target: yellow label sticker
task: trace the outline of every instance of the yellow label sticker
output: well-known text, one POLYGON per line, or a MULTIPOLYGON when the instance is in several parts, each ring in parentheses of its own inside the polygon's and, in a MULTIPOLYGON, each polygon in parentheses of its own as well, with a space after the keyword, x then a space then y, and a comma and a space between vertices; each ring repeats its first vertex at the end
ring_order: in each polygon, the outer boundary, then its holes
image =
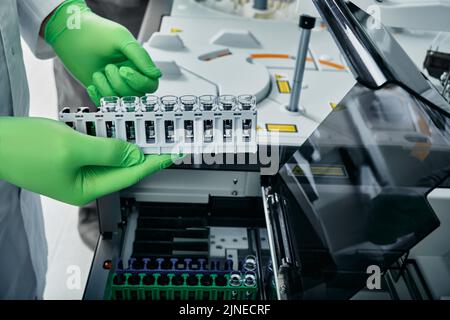
POLYGON ((334 109, 338 106, 336 103, 330 103, 331 108, 334 109))
POLYGON ((297 127, 295 124, 266 124, 266 128, 268 132, 275 132, 292 133, 296 133, 298 132, 297 127))
POLYGON ((305 175, 303 170, 297 165, 295 166, 291 169, 291 173, 295 176, 303 176, 305 175))
POLYGON ((258 132, 263 131, 263 128, 260 126, 258 124, 256 129, 258 132))
MULTIPOLYGON (((347 177, 346 171, 345 171, 344 167, 340 166, 311 166, 310 169, 313 176, 335 177, 347 177)), ((301 166, 296 165, 291 169, 291 173, 296 176, 305 176, 305 175, 304 171, 299 167, 301 166)))
POLYGON ((179 33, 183 31, 182 29, 176 28, 171 28, 170 31, 172 33, 179 33))
POLYGON ((291 92, 291 87, 289 83, 289 81, 285 80, 277 80, 277 85, 279 93, 284 94, 290 94, 291 92))

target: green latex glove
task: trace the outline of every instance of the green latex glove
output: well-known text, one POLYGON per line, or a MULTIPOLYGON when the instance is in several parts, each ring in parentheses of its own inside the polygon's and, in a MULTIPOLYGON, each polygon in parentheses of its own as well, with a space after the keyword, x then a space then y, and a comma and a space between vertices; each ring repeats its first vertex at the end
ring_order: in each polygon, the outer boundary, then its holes
POLYGON ((154 92, 158 86, 158 80, 161 76, 161 72, 155 66, 146 50, 140 45, 134 37, 126 28, 119 24, 103 18, 91 12, 84 1, 78 0, 67 0, 57 8, 45 25, 44 35, 45 39, 52 47, 63 63, 73 76, 81 82, 87 89, 89 95, 98 107, 101 96, 142 96, 146 93, 154 92))
POLYGON ((146 176, 169 166, 173 163, 171 155, 150 155, 144 156, 140 149, 135 145, 116 139, 93 137, 79 133, 62 123, 53 120, 38 118, 0 117, 0 178, 18 186, 73 205, 83 205, 99 197, 135 184, 146 176))

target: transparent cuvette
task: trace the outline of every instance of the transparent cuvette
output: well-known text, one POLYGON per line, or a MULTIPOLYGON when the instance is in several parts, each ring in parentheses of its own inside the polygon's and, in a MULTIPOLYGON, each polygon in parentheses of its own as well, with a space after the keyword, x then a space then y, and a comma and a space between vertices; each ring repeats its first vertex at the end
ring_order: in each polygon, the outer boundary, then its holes
POLYGON ((197 106, 198 100, 196 96, 192 95, 185 95, 180 97, 180 103, 182 107, 182 110, 187 111, 193 111, 197 106))
POLYGON ((203 95, 199 97, 199 100, 200 110, 205 111, 210 111, 214 109, 215 107, 217 97, 213 95, 203 95))
POLYGON ((225 111, 233 110, 236 106, 236 97, 232 95, 221 95, 219 98, 219 109, 222 110, 227 110, 225 111))
POLYGON ((139 109, 140 102, 140 98, 136 96, 126 96, 122 98, 121 99, 121 105, 123 109, 123 111, 128 112, 134 112, 138 109, 139 109))
POLYGON ((247 95, 239 95, 237 99, 240 111, 241 110, 254 110, 256 107, 256 98, 255 96, 246 94, 247 95))
POLYGON ((158 102, 159 98, 157 96, 153 95, 148 95, 148 94, 140 98, 141 103, 141 107, 142 111, 147 112, 153 112, 158 111, 158 102))
POLYGON ((168 95, 160 98, 161 110, 167 112, 176 111, 178 103, 178 97, 172 95, 168 95))
POLYGON ((101 98, 100 103, 100 110, 104 112, 113 112, 117 111, 120 105, 120 98, 116 96, 109 96, 101 98))

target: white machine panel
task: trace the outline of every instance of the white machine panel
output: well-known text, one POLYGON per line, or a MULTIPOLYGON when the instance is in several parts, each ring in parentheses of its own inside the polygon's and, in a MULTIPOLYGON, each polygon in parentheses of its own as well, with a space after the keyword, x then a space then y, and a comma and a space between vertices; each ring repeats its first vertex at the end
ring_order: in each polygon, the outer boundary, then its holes
POLYGON ((177 14, 163 18, 160 31, 154 34, 145 45, 155 63, 163 72, 157 94, 174 94, 178 90, 190 91, 196 94, 210 94, 214 90, 216 95, 229 94, 235 95, 245 92, 255 96, 257 100, 258 118, 257 131, 259 144, 263 145, 276 143, 282 145, 300 145, 330 112, 334 103, 338 103, 355 83, 349 69, 329 33, 323 25, 317 26, 313 31, 306 67, 300 104, 302 112, 290 112, 285 109, 289 103, 300 31, 298 24, 288 21, 276 21, 242 18, 217 12, 187 1, 175 1, 174 9, 177 14), (199 9, 194 17, 187 13, 191 7, 199 9), (203 10, 209 14, 201 14, 203 10))

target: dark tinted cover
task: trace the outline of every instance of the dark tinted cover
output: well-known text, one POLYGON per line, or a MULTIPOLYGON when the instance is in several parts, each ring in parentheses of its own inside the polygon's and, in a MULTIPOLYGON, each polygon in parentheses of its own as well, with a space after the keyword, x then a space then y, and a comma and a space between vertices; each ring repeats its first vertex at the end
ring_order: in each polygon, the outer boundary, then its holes
POLYGON ((431 84, 423 75, 413 62, 398 43, 384 26, 353 3, 349 2, 347 5, 357 24, 361 27, 361 31, 365 33, 372 46, 373 51, 373 55, 384 70, 389 80, 397 82, 417 93, 439 108, 450 115, 450 107, 446 100, 441 96, 431 84))
MULTIPOLYGON (((285 213, 284 217, 291 242, 291 247, 295 268, 301 276, 301 286, 289 293, 291 298, 349 298, 366 284, 368 266, 375 265, 384 270, 440 225, 425 196, 448 177, 450 172, 450 132, 446 110, 450 110, 448 105, 428 82, 384 28, 373 31, 361 27, 370 37, 377 58, 391 74, 390 81, 380 89, 370 89, 360 84, 356 85, 310 137, 280 169, 281 181, 275 182, 285 213)), ((368 15, 356 7, 349 5, 357 21, 364 25, 368 15)))
POLYGON ((280 174, 291 194, 283 193, 286 198, 287 224, 293 232, 293 247, 299 261, 303 264, 304 274, 319 272, 334 286, 341 277, 346 278, 334 289, 348 289, 337 293, 328 288, 327 298, 351 295, 365 284, 367 266, 376 265, 384 270, 438 226, 439 222, 426 200, 427 193, 441 183, 450 174, 450 136, 447 120, 396 84, 374 91, 357 84, 309 139, 280 170, 280 174), (304 216, 308 221, 313 235, 305 240, 305 228, 304 216), (315 260, 319 255, 324 255, 320 263, 315 260))

